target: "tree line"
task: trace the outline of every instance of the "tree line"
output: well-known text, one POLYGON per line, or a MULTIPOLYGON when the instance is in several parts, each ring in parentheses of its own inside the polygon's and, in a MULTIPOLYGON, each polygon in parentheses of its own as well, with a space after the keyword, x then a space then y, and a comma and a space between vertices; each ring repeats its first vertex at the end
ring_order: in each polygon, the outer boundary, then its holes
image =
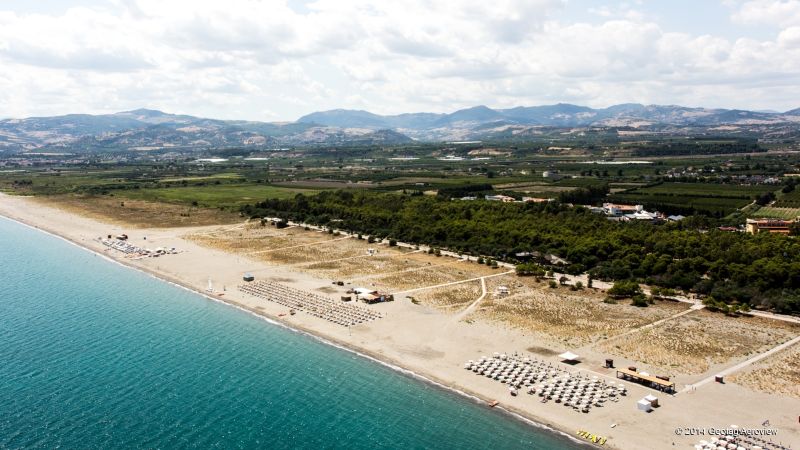
POLYGON ((800 245, 795 238, 768 234, 751 235, 717 231, 708 218, 694 217, 678 223, 658 224, 634 222, 625 223, 613 222, 582 207, 569 207, 558 202, 514 204, 485 201, 453 201, 438 197, 362 191, 325 191, 313 196, 298 195, 290 200, 271 199, 243 207, 242 212, 251 217, 273 217, 331 227, 351 232, 450 249, 464 254, 481 255, 502 261, 516 262, 516 253, 529 252, 556 255, 568 261, 558 270, 575 274, 588 271, 593 278, 605 280, 630 280, 672 289, 677 288, 698 293, 719 302, 772 309, 785 313, 800 313, 800 245))

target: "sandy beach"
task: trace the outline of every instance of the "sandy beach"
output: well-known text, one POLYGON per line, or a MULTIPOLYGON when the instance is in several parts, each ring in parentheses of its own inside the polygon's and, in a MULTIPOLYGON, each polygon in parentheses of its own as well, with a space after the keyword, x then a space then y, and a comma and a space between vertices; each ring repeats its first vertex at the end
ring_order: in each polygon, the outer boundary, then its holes
MULTIPOLYGON (((726 316, 691 310, 690 305, 668 303, 638 310, 617 308, 607 323, 596 324, 563 305, 587 303, 585 309, 603 315, 601 293, 572 293, 563 288, 551 292, 532 281, 473 263, 375 244, 379 255, 369 261, 363 254, 367 243, 298 227, 282 230, 270 226, 262 230, 245 223, 173 228, 130 227, 52 207, 34 199, 0 194, 0 214, 59 236, 116 261, 395 366, 486 402, 497 400, 501 408, 574 437, 579 428, 607 438, 605 447, 624 449, 689 448, 708 436, 687 435, 687 430, 737 426, 744 429, 770 428, 777 433, 771 440, 800 449, 800 398, 795 387, 770 391, 770 383, 752 373, 759 370, 780 384, 781 376, 769 367, 773 360, 782 367, 794 367, 786 355, 796 358, 798 344, 741 369, 742 386, 729 377, 724 384, 703 381, 800 335, 800 326, 759 317, 726 325, 726 316), (677 384, 678 394, 669 395, 625 381, 629 393, 620 400, 583 414, 523 392, 510 397, 507 385, 464 369, 464 362, 495 353, 523 353, 572 372, 618 383, 614 369, 604 368, 605 358, 614 358, 617 367, 635 366, 653 373, 668 373, 677 384), (288 314, 289 308, 237 290, 245 273, 252 273, 257 280, 274 281, 293 288, 337 299, 349 288, 363 286, 397 293, 395 302, 358 306, 381 313, 382 318, 347 328, 306 313, 288 314), (97 238, 126 233, 131 244, 151 248, 175 248, 178 253, 152 258, 131 258, 102 244, 97 238), (648 414, 637 410, 636 401, 649 394, 658 396, 660 406, 648 414), (573 366, 562 363, 556 355, 566 351, 579 353, 582 362, 573 366), (501 283, 512 286, 512 296, 495 299, 493 293, 501 283), (563 318, 579 324, 580 335, 570 336, 572 328, 555 322, 563 318), (715 325, 728 330, 714 339, 703 336, 702 330, 713 330, 715 325), (676 359, 675 354, 685 350, 693 354, 686 360, 676 359), (515 314, 531 314, 529 319, 514 321, 515 314), (351 282, 340 287, 332 282, 338 280, 351 282), (208 293, 209 279, 214 291, 208 293)), ((797 375, 784 377, 790 384, 797 375)))

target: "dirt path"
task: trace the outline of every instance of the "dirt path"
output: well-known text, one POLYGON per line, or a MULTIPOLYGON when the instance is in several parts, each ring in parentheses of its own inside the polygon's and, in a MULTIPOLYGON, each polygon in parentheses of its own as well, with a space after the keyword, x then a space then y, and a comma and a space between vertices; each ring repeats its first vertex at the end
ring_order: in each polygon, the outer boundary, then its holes
MULTIPOLYGON (((606 343, 613 340, 649 329, 657 326, 663 323, 670 321, 688 314, 698 310, 704 309, 704 305, 700 304, 695 304, 688 309, 679 313, 673 315, 650 323, 637 328, 632 329, 624 333, 614 336, 609 337, 609 338, 602 342, 606 343)), ((595 345, 594 343, 589 346, 595 345)))
POLYGON ((457 322, 463 319, 471 313, 477 306, 487 295, 487 289, 486 284, 485 277, 480 277, 482 293, 481 296, 472 303, 460 313, 453 317, 452 321, 457 322))
POLYGON ((740 363, 721 371, 714 375, 706 378, 690 385, 688 385, 679 393, 689 392, 701 386, 715 381, 715 376, 727 376, 763 359, 781 351, 794 345, 800 341, 800 336, 798 336, 793 339, 777 346, 740 363))

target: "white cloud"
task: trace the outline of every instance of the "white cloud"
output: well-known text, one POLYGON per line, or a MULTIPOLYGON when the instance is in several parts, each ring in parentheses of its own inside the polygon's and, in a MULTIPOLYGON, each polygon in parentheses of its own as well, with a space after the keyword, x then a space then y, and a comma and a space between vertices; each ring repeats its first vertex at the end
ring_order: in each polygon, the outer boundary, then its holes
POLYGON ((588 13, 592 20, 576 21, 563 16, 564 0, 401 0, 383 3, 370 0, 314 0, 300 8, 283 0, 195 0, 190 7, 178 0, 115 0, 102 8, 73 8, 59 14, 23 14, 0 9, 0 116, 112 111, 145 106, 214 117, 261 119, 291 119, 313 110, 354 107, 389 113, 423 110, 442 111, 479 104, 503 107, 563 101, 600 106, 623 102, 670 103, 716 106, 789 109, 787 89, 800 90, 800 6, 800 1, 728 1, 735 21, 754 26, 767 24, 778 27, 773 40, 738 39, 675 32, 646 11, 646 3, 599 5, 588 13))
POLYGON ((800 0, 749 0, 741 3, 733 2, 731 4, 738 8, 733 14, 733 18, 736 22, 749 25, 759 25, 763 24, 774 25, 782 27, 793 25, 800 25, 800 0))

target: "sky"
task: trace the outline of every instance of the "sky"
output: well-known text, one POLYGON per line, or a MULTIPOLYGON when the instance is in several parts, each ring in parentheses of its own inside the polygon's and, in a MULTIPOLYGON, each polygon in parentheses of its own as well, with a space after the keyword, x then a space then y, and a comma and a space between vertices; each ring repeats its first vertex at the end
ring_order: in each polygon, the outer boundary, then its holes
POLYGON ((143 108, 215 118, 289 122, 311 112, 339 108, 366 110, 382 114, 413 112, 448 112, 477 105, 504 108, 565 102, 601 108, 620 103, 639 103, 783 111, 800 107, 800 0, 382 0, 3 0, 0 4, 0 117, 11 118, 78 113, 96 114, 143 108))

